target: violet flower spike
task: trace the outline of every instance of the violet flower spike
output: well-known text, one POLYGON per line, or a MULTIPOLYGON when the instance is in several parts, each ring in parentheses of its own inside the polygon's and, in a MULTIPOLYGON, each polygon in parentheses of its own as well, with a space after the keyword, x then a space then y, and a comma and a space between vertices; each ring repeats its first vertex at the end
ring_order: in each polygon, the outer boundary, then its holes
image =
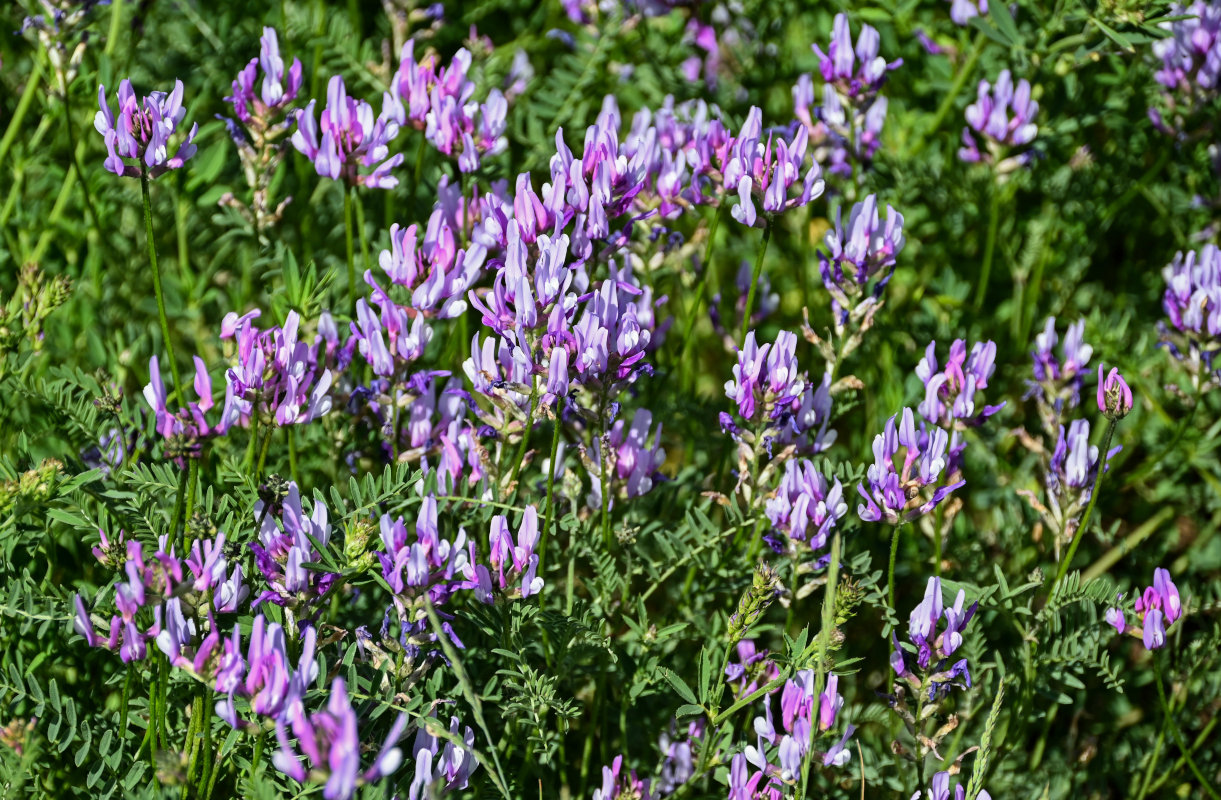
POLYGON ((98 88, 98 98, 100 109, 95 115, 94 128, 103 135, 108 154, 103 166, 118 176, 139 177, 144 174, 153 179, 170 170, 179 168, 196 153, 193 141, 199 127, 195 123, 181 140, 175 153, 170 155, 171 138, 177 133, 184 117, 182 82, 176 80, 174 88, 170 93, 155 91, 138 100, 129 80, 124 78, 117 93, 118 105, 117 115, 109 106, 104 85, 98 88))
POLYGON ((1133 404, 1133 395, 1128 385, 1119 372, 1118 368, 1112 368, 1104 381, 1103 377, 1104 367, 1101 363, 1098 368, 1098 377, 1097 400, 1099 410, 1109 419, 1115 420, 1122 419, 1131 411, 1133 404))

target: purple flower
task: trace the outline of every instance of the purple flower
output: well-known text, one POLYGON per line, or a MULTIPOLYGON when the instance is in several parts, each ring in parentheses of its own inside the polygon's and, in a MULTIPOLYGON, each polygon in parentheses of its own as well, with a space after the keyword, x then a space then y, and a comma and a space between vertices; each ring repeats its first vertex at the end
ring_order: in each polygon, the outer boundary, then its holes
POLYGON ((950 436, 944 429, 934 426, 917 430, 911 408, 904 408, 901 414, 890 418, 881 434, 876 435, 873 443, 874 463, 867 470, 867 484, 858 484, 858 492, 866 502, 857 506, 861 520, 898 524, 928 513, 953 492, 965 484, 965 479, 938 487, 946 470, 950 436), (902 462, 896 459, 901 446, 905 450, 902 462))
POLYGON ((424 496, 415 527, 415 540, 409 543, 407 529, 402 518, 394 519, 389 515, 383 515, 380 522, 381 540, 386 550, 375 553, 382 566, 382 576, 394 594, 396 605, 404 616, 410 602, 427 592, 433 603, 439 605, 445 603, 453 592, 468 586, 472 575, 467 556, 465 531, 460 528, 453 543, 441 538, 438 531, 436 499, 431 496, 424 496))
POLYGON ((1215 245, 1207 244, 1199 252, 1177 253, 1173 261, 1163 269, 1162 273, 1167 285, 1163 298, 1163 308, 1169 318, 1170 326, 1161 325, 1162 337, 1174 357, 1184 362, 1196 382, 1202 378, 1206 381, 1215 380, 1221 364, 1215 363, 1215 354, 1218 349, 1218 337, 1221 332, 1221 252, 1215 245))
POLYGON ((877 30, 868 25, 862 25, 854 50, 847 15, 839 12, 834 19, 832 37, 826 54, 815 43, 810 47, 818 57, 821 75, 829 83, 834 83, 847 97, 875 94, 885 80, 887 72, 903 64, 901 59, 889 63, 879 54, 880 38, 877 30))
POLYGON ((494 602, 494 592, 508 598, 525 598, 540 593, 544 586, 543 578, 536 575, 539 559, 536 549, 539 542, 539 527, 537 511, 533 505, 527 505, 515 541, 510 532, 507 517, 503 515, 494 516, 490 522, 488 563, 492 570, 478 562, 473 541, 469 545, 469 560, 473 567, 475 596, 482 602, 490 604, 494 602))
POLYGON ((426 725, 420 726, 413 744, 413 758, 415 762, 415 773, 408 792, 408 800, 423 800, 449 792, 466 788, 470 777, 478 765, 473 753, 474 733, 468 726, 461 732, 458 717, 451 717, 449 728, 450 739, 444 741, 430 733, 426 725), (454 741, 462 742, 464 746, 456 745, 454 741))
MULTIPOLYGON (((1134 609, 1141 622, 1140 635, 1147 650, 1159 649, 1165 645, 1167 628, 1182 617, 1182 605, 1178 590, 1171 578, 1169 571, 1163 568, 1155 568, 1153 584, 1136 597, 1134 609)), ((1114 608, 1107 611, 1107 621, 1115 627, 1120 634, 1124 633, 1125 623, 1122 609, 1114 608)), ((1132 635, 1138 635, 1136 631, 1132 630, 1132 635)))
POLYGON ((728 661, 725 671, 725 679, 730 685, 735 698, 745 697, 757 690, 761 684, 769 682, 779 675, 779 670, 776 664, 769 659, 769 651, 765 649, 757 649, 753 640, 743 639, 736 644, 737 661, 728 661))
POLYGON ((640 780, 634 770, 623 771, 623 756, 619 755, 614 758, 611 766, 603 766, 602 771, 602 782, 600 788, 595 789, 592 796, 592 800, 623 800, 628 797, 634 800, 653 800, 653 795, 650 790, 650 780, 640 780))
POLYGON ((107 103, 105 87, 99 85, 98 96, 100 109, 95 116, 94 126, 99 133, 103 134, 108 153, 104 168, 118 176, 138 177, 144 174, 153 179, 169 170, 179 168, 196 153, 193 141, 199 126, 193 125, 172 156, 170 155, 171 139, 179 129, 186 112, 182 105, 183 86, 181 81, 176 81, 172 93, 154 91, 141 100, 136 97, 129 80, 125 79, 119 84, 117 116, 107 103), (134 166, 123 159, 136 160, 134 166))
POLYGON ((1042 406, 1047 406, 1050 412, 1045 415, 1049 421, 1078 404, 1087 366, 1093 351, 1091 346, 1083 342, 1085 323, 1084 318, 1068 326, 1058 359, 1054 351, 1058 339, 1055 327, 1055 317, 1048 317, 1043 332, 1036 337, 1035 348, 1032 353, 1034 381, 1026 381, 1029 388, 1026 397, 1035 397, 1042 406))
POLYGON ((232 83, 232 95, 224 98, 233 105, 235 115, 243 124, 250 124, 253 118, 260 120, 265 124, 274 113, 288 107, 297 96, 302 84, 302 64, 295 57, 286 74, 283 60, 280 54, 276 30, 271 27, 264 27, 260 43, 260 57, 251 60, 232 83), (256 86, 260 67, 263 77, 256 93, 256 86))
POLYGON ((695 774, 695 744, 704 734, 705 722, 703 718, 697 718, 689 723, 686 728, 686 738, 677 738, 674 721, 671 724, 669 733, 663 732, 659 739, 659 749, 665 754, 657 787, 659 797, 667 796, 684 784, 695 774))
POLYGON ((849 762, 852 752, 843 747, 856 728, 847 724, 844 736, 835 744, 833 733, 828 739, 830 746, 824 751, 812 751, 811 744, 817 734, 827 733, 834 724, 843 700, 838 691, 838 676, 830 675, 823 693, 815 696, 815 674, 813 670, 802 670, 792 679, 786 681, 781 692, 781 710, 778 727, 769 701, 764 701, 764 715, 754 718, 753 728, 758 743, 745 749, 745 758, 765 775, 787 784, 799 779, 804 761, 812 755, 825 766, 842 767, 849 762))
MULTIPOLYGON (((307 716, 299 700, 285 715, 303 755, 307 757, 315 772, 327 776, 322 795, 329 800, 346 800, 353 797, 359 784, 374 781, 394 771, 402 761, 401 752, 395 745, 407 722, 406 714, 400 714, 386 739, 381 752, 371 767, 362 774, 360 770, 361 745, 356 715, 349 700, 344 679, 337 677, 331 685, 326 709, 307 716)), ((289 739, 284 721, 276 719, 276 734, 280 747, 273 757, 275 768, 299 782, 304 782, 310 777, 289 739)))
MULTIPOLYGON (((837 294, 852 298, 857 297, 871 280, 877 279, 873 292, 874 296, 880 295, 895 267, 897 256, 904 246, 903 216, 888 205, 885 225, 880 222, 876 196, 871 194, 852 207, 846 228, 842 220, 842 208, 837 211, 835 229, 826 233, 825 242, 828 252, 819 254, 821 272, 824 284, 835 298, 837 294)), ((848 311, 846 301, 836 299, 840 305, 836 310, 846 315, 848 311)))
POLYGON ((1162 22, 1160 27, 1171 32, 1171 36, 1155 41, 1152 47, 1154 54, 1162 60, 1162 67, 1154 75, 1158 82, 1187 101, 1196 96, 1214 95, 1218 88, 1218 81, 1221 76, 1221 6, 1205 0, 1197 0, 1187 5, 1176 3, 1169 10, 1169 17, 1183 17, 1170 22, 1162 22))
MULTIPOLYGON (((951 800, 950 785, 949 779, 951 774, 947 771, 942 771, 934 774, 930 788, 924 791, 916 791, 909 800, 951 800)), ((953 800, 966 800, 966 787, 960 783, 954 786, 953 800)), ((981 789, 976 797, 980 800, 991 800, 990 794, 985 790, 981 789)))
POLYGON ((775 496, 767 501, 766 513, 774 529, 783 533, 788 542, 786 550, 800 552, 795 542, 807 542, 810 551, 817 552, 826 546, 830 533, 847 512, 840 481, 817 471, 813 463, 804 458, 786 463, 785 472, 775 496))
MULTIPOLYGON (((1063 425, 1059 425, 1059 438, 1050 458, 1045 482, 1047 505, 1045 517, 1051 526, 1069 540, 1075 535, 1079 517, 1090 501, 1099 466, 1100 456, 1098 447, 1090 444, 1090 425, 1086 419, 1073 420, 1066 432, 1063 425)), ((1106 456, 1107 462, 1121 450, 1121 446, 1115 446, 1106 456)))
POLYGON ((291 140, 295 148, 313 161, 317 174, 354 185, 389 189, 397 186, 398 179, 390 175, 390 171, 402 163, 404 157, 401 152, 390 157, 388 145, 398 135, 399 125, 384 109, 380 117, 374 118, 372 107, 366 102, 348 97, 342 76, 333 76, 328 84, 326 107, 319 120, 315 120, 316 100, 312 100, 296 117, 297 129, 291 140))
POLYGON ((938 363, 935 341, 930 342, 915 372, 925 385, 925 397, 918 407, 919 414, 928 422, 948 428, 979 425, 1004 407, 1004 402, 996 406, 981 405, 978 409, 976 405, 977 393, 987 387, 989 379, 995 370, 996 344, 991 341, 974 343, 968 354, 965 340, 957 339, 951 345, 948 361, 943 367, 938 363))
POLYGON ((1006 69, 1000 73, 994 86, 986 80, 980 81, 976 102, 966 108, 967 127, 963 129, 963 147, 957 152, 962 161, 995 163, 1000 172, 1007 172, 1029 162, 1033 154, 1029 151, 1000 161, 1003 150, 1021 147, 1030 143, 1036 136, 1038 129, 1033 120, 1038 110, 1038 103, 1031 99, 1031 88, 1029 82, 1022 78, 1014 88, 1010 72, 1006 69), (980 153, 972 131, 983 137, 988 153, 980 153))
POLYGON ((986 16, 989 10, 988 5, 989 0, 951 0, 950 16, 953 22, 961 27, 967 25, 971 19, 977 16, 986 16))
POLYGON ((910 614, 907 636, 916 653, 916 666, 921 678, 907 667, 904 652, 896 637, 893 638, 894 651, 891 660, 891 665, 898 677, 906 680, 916 690, 927 689, 930 698, 949 692, 951 686, 970 686, 971 680, 965 659, 957 662, 948 670, 944 669, 950 656, 962 646, 964 629, 977 610, 978 602, 964 609, 965 592, 960 589, 952 606, 944 607, 940 578, 930 577, 923 600, 910 614))
POLYGON ((1133 394, 1117 368, 1112 368, 1104 381, 1103 376, 1104 366, 1100 364, 1098 370, 1097 402, 1100 411, 1110 419, 1121 419, 1131 411, 1133 404, 1133 394))

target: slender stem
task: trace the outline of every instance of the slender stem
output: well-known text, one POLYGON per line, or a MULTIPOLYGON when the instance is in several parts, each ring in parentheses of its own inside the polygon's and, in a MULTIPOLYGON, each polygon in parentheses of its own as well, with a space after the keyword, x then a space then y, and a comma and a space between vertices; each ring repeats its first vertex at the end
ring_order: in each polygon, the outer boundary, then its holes
POLYGON ((296 425, 290 425, 286 427, 288 435, 290 473, 293 481, 300 486, 300 481, 297 464, 296 429, 296 425))
POLYGON ((156 251, 151 212, 151 201, 147 171, 141 170, 141 187, 146 229, 147 250, 152 273, 162 335, 174 383, 173 393, 177 404, 181 407, 181 388, 182 384, 170 334, 156 251))
POLYGON ((897 613, 895 586, 895 572, 898 544, 903 525, 896 525, 892 534, 892 538, 889 557, 888 574, 887 584, 888 588, 888 602, 891 609, 897 613))
POLYGON ((1111 442, 1118 420, 1113 417, 1109 422, 1104 437, 1102 447, 1099 452, 1099 461, 1095 480, 1090 500, 1078 526, 1067 553, 1061 562, 1055 579, 1052 584, 1049 596, 1053 596, 1058 585, 1066 574, 1077 549, 1087 532, 1090 519, 1098 498, 1103 476, 1106 471, 1106 464, 1111 442))
POLYGON ((712 270, 711 257, 716 235, 723 215, 729 206, 722 204, 717 210, 713 217, 705 247, 702 261, 703 273, 693 295, 690 307, 687 310, 687 318, 683 329, 680 363, 687 364, 687 356, 690 348, 692 332, 700 311, 700 305, 703 301, 710 275, 712 270))
POLYGON ((19 130, 33 100, 41 85, 42 69, 41 62, 34 60, 34 65, 26 84, 25 88, 11 119, 0 142, 0 164, 2 164, 19 130))
POLYGON ((72 165, 81 183, 85 207, 88 213, 90 222, 95 230, 99 228, 100 222, 93 203, 86 176, 81 168, 77 150, 77 145, 72 118, 69 89, 65 86, 63 98, 66 130, 67 134, 72 165))
POLYGON ((981 55, 983 49, 987 41, 986 35, 981 31, 977 34, 973 44, 973 48, 966 61, 959 70, 954 82, 938 108, 931 123, 912 148, 911 155, 915 156, 923 150, 929 135, 939 130, 953 106, 955 100, 964 87, 981 55))
MULTIPOLYGON (((1212 717, 1200 732, 1192 746, 1191 752, 1198 750, 1206 743, 1211 741, 1210 737, 1214 728, 1218 723, 1218 717, 1212 717)), ((1156 791, 1169 779, 1172 774, 1183 766, 1186 762, 1186 758, 1188 754, 1184 754, 1161 776, 1153 784, 1150 788, 1151 791, 1156 791)))
POLYGON ((109 29, 106 44, 104 49, 104 53, 109 56, 113 51, 118 41, 123 7, 124 3, 123 0, 113 0, 109 29))
POLYGON ((256 471, 256 475, 261 478, 264 472, 266 458, 274 431, 272 428, 265 434, 259 457, 256 471))
POLYGON ((264 747, 265 734, 261 730, 257 733, 252 758, 250 763, 249 780, 253 781, 261 761, 262 752, 264 747))
POLYGON ((182 519, 184 534, 183 540, 188 547, 190 542, 185 542, 185 531, 194 512, 194 506, 198 479, 199 459, 192 457, 189 461, 189 465, 187 481, 187 491, 184 510, 182 519))
POLYGON ((1217 792, 1211 785, 1191 756, 1191 751, 1184 740, 1177 724, 1173 719, 1163 686, 1161 660, 1158 654, 1154 654, 1155 682, 1163 712, 1167 715, 1168 725, 1189 767, 1202 787, 1213 800, 1221 800, 1217 792))
POLYGON ((345 241, 348 278, 348 297, 351 313, 356 314, 356 277, 353 242, 353 227, 351 197, 351 192, 345 189, 344 194, 344 209, 345 241))
POLYGON ((548 469, 544 522, 538 549, 539 560, 538 569, 538 575, 542 577, 544 568, 547 550, 547 539, 552 527, 554 489, 554 480, 557 469, 558 444, 561 437, 561 416, 559 412, 560 401, 557 397, 557 408, 554 416, 553 431, 548 469))
POLYGON ((126 737, 128 718, 128 706, 133 682, 133 678, 135 669, 132 665, 128 664, 126 670, 126 674, 121 699, 120 712, 119 735, 120 741, 124 741, 126 737))
POLYGON ((182 519, 182 515, 187 488, 190 477, 190 470, 182 470, 180 473, 179 482, 171 518, 171 523, 169 529, 170 541, 176 541, 177 537, 178 525, 182 519))
POLYGON ((944 513, 944 504, 938 504, 934 517, 934 568, 935 576, 940 578, 942 574, 942 560, 943 544, 942 540, 943 532, 942 528, 944 513))
POLYGON ((254 403, 251 417, 250 436, 246 453, 243 464, 246 469, 254 466, 254 462, 259 424, 258 402, 257 397, 254 403))
POLYGON ((989 219, 984 251, 975 301, 975 310, 979 311, 982 307, 986 296, 995 248, 998 229, 1001 198, 1001 189, 993 182, 990 193, 989 219))
POLYGON ((758 284, 762 270, 763 263, 770 240, 773 225, 770 217, 765 217, 765 224, 761 241, 754 266, 745 305, 741 338, 744 343, 746 337, 751 328, 751 317, 758 284))
POLYGON ((360 248, 361 260, 360 265, 361 265, 360 276, 364 275, 365 270, 369 269, 368 245, 363 207, 360 197, 356 192, 356 186, 351 189, 353 204, 355 211, 357 238, 360 248))
MULTIPOLYGON (((531 432, 533 428, 534 416, 537 407, 538 389, 537 381, 532 389, 530 400, 530 408, 514 463, 510 473, 509 484, 514 485, 517 480, 524 457, 527 450, 531 432)), ((516 494, 516 488, 513 493, 516 494)))

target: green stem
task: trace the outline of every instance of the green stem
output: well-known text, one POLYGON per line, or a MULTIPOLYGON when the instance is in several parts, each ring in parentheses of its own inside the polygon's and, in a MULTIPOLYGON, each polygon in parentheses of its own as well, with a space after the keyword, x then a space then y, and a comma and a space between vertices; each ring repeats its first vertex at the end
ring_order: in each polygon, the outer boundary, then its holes
POLYGON ((295 425, 285 426, 288 433, 290 472, 293 481, 300 486, 300 481, 297 464, 296 429, 295 425))
POLYGON ((369 269, 369 259, 365 220, 363 204, 354 186, 352 192, 355 211, 357 236, 360 248, 361 260, 361 269, 360 274, 363 278, 364 272, 369 269))
POLYGON ((901 524, 895 526, 893 531, 889 557, 887 587, 888 585, 888 602, 891 609, 897 614, 895 583, 895 573, 898 545, 902 528, 901 524))
POLYGON ((1158 654, 1154 654, 1153 660, 1155 668, 1155 683, 1162 708, 1167 717, 1167 723, 1189 767, 1202 787, 1213 800, 1221 800, 1218 794, 1196 764, 1177 724, 1173 719, 1163 686, 1161 660, 1158 654))
POLYGON ((171 523, 169 529, 170 540, 174 542, 177 538, 178 525, 182 519, 185 498, 187 491, 187 486, 190 478, 190 474, 189 470, 182 470, 180 474, 178 486, 171 518, 171 523))
POLYGON ((991 194, 989 210, 989 219, 984 251, 975 303, 975 310, 979 311, 982 307, 985 300, 988 286, 997 237, 1001 199, 1001 188, 994 183, 991 187, 991 194))
POLYGON ((253 411, 251 417, 250 436, 243 464, 244 468, 248 469, 254 466, 254 462, 259 424, 258 403, 258 398, 256 398, 253 407, 253 411))
POLYGON ((185 542, 185 531, 193 514, 195 501, 198 478, 199 458, 190 458, 187 481, 187 491, 184 511, 182 516, 184 533, 183 540, 188 547, 190 542, 185 542))
POLYGON ((134 667, 128 663, 126 670, 126 675, 121 698, 119 732, 119 737, 121 742, 126 739, 128 716, 128 708, 134 673, 134 667))
POLYGON ((106 45, 103 52, 107 55, 111 55, 117 43, 119 36, 122 9, 124 4, 123 0, 113 0, 110 23, 106 45))
POLYGON ((69 147, 72 165, 81 184, 86 209, 90 222, 95 230, 99 229, 100 223, 93 203, 86 176, 81 168, 77 148, 77 144, 72 119, 69 89, 65 86, 63 100, 64 104, 65 124, 69 143, 69 147))
POLYGON ((552 527, 554 488, 554 481, 557 465, 558 444, 561 437, 561 416, 559 412, 560 402, 557 398, 553 427, 553 432, 548 469, 544 521, 538 548, 539 561, 537 574, 541 577, 544 573, 545 560, 547 551, 547 538, 552 527))
POLYGON ((257 734, 249 771, 249 781, 252 783, 259 767, 264 746, 265 734, 260 730, 257 734))
POLYGON ((765 224, 761 241, 752 273, 751 282, 749 287, 745 305, 741 338, 744 344, 747 335, 751 328, 751 317, 758 284, 766 252, 770 241, 773 224, 770 217, 765 217, 765 224))
POLYGON ((913 157, 922 151, 929 135, 938 131, 941 127, 953 106, 955 100, 964 87, 981 55, 983 49, 987 41, 986 35, 981 31, 976 36, 972 50, 967 60, 959 70, 954 82, 936 112, 932 122, 913 147, 911 153, 913 157))
POLYGON ((156 251, 151 212, 151 201, 147 171, 142 169, 141 174, 141 184, 143 205, 146 227, 146 236, 148 255, 151 268, 159 315, 160 326, 174 384, 173 394, 177 404, 181 407, 181 389, 182 383, 170 333, 156 251))
POLYGON ((713 217, 705 247, 702 261, 703 273, 693 295, 691 304, 687 311, 687 318, 683 329, 680 363, 686 364, 691 342, 691 335, 700 311, 700 306, 703 301, 710 275, 712 271, 711 257, 716 235, 722 218, 728 206, 723 203, 717 210, 713 217))
POLYGON ((265 463, 274 430, 273 428, 265 434, 259 457, 256 471, 256 475, 260 478, 263 476, 265 463))
POLYGON ((356 277, 353 238, 353 228, 351 194, 355 189, 349 191, 345 189, 344 198, 345 247, 348 277, 348 296, 349 306, 352 314, 356 315, 356 277))
MULTIPOLYGON (((1213 716, 1200 732, 1192 745, 1191 752, 1195 752, 1206 743, 1211 741, 1210 737, 1218 722, 1218 718, 1213 716)), ((1149 789, 1155 792, 1179 769, 1186 763, 1189 753, 1182 755, 1149 789)))
POLYGON ((1107 456, 1115 429, 1119 419, 1111 418, 1105 433, 1102 446, 1099 452, 1099 461, 1095 480, 1090 500, 1078 526, 1065 558, 1061 562, 1055 579, 1052 584, 1049 596, 1054 596, 1056 588, 1067 572, 1070 564, 1081 541, 1086 534, 1091 516, 1099 496, 1099 492, 1103 477, 1106 471, 1107 456))
MULTIPOLYGON (((527 450, 530 437, 533 428, 534 416, 537 407, 538 391, 538 386, 536 381, 531 392, 529 413, 525 421, 522 436, 513 466, 510 473, 509 484, 515 485, 527 450)), ((513 492, 516 494, 516 487, 513 492)))
POLYGON ((32 102, 41 85, 42 67, 38 60, 34 60, 34 65, 26 84, 25 88, 11 119, 0 142, 0 165, 2 165, 13 143, 32 102))

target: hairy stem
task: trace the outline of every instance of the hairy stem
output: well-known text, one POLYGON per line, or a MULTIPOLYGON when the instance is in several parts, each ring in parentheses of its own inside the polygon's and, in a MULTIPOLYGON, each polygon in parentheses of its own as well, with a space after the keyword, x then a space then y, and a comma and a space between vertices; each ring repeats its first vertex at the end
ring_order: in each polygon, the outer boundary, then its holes
POLYGON ((151 210, 151 201, 147 171, 141 171, 141 187, 146 230, 147 249, 153 280, 163 341, 174 384, 173 393, 176 403, 181 407, 181 389, 182 383, 170 333, 156 251, 151 210))

